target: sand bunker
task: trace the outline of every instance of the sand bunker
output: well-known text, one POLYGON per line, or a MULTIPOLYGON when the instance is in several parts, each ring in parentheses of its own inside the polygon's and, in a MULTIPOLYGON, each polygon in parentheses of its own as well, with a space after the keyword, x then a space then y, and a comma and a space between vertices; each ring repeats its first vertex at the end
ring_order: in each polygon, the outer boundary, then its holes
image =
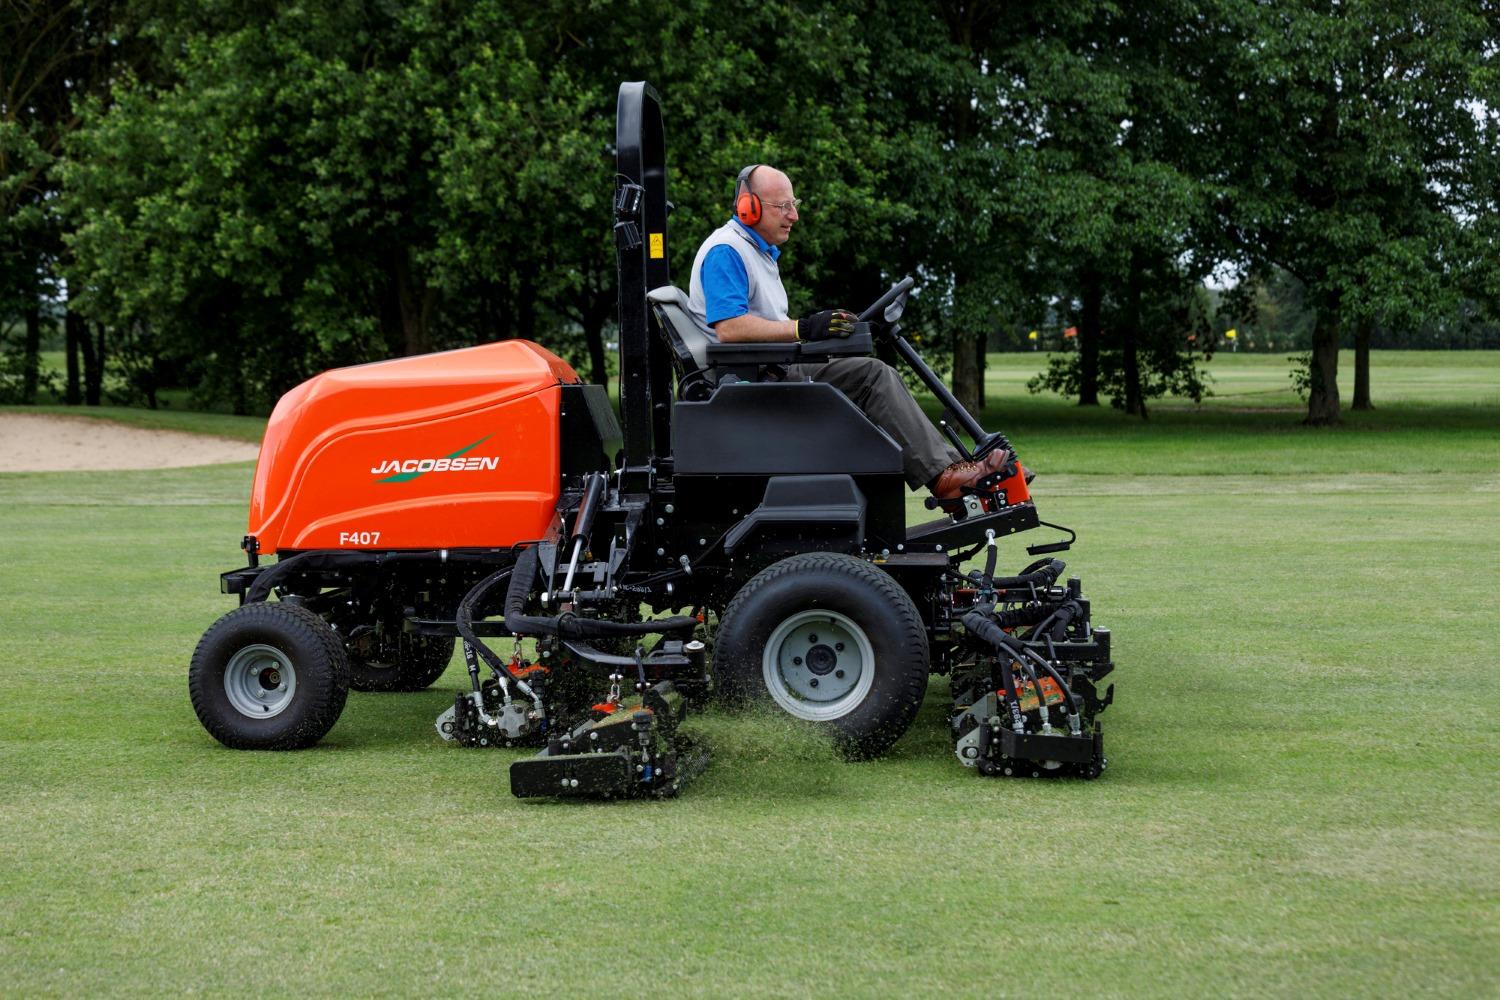
POLYGON ((140 428, 95 418, 11 413, 0 413, 0 472, 153 469, 252 461, 258 456, 258 446, 248 442, 184 432, 140 428))

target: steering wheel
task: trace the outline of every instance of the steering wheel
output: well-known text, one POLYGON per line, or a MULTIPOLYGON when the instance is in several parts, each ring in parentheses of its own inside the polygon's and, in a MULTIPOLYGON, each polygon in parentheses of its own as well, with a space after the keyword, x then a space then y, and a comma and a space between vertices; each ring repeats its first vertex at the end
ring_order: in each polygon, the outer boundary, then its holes
POLYGON ((888 323, 896 323, 904 309, 906 297, 915 284, 915 278, 908 276, 895 284, 883 295, 856 318, 860 322, 867 322, 880 315, 888 323), (890 316, 893 306, 895 314, 890 316))

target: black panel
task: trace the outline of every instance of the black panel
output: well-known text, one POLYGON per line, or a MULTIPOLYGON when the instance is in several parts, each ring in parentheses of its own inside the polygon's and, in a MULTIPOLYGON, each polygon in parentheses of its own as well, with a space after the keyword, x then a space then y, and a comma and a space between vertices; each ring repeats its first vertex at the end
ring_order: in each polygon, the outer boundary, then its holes
POLYGON ((706 402, 679 401, 673 409, 674 464, 677 475, 835 474, 901 473, 903 465, 900 448, 840 392, 827 384, 808 382, 771 383, 738 382, 719 386, 706 402))
POLYGON ((782 533, 794 527, 822 526, 835 527, 846 536, 851 550, 856 552, 863 546, 866 499, 848 475, 774 477, 768 482, 764 498, 759 506, 727 533, 724 544, 725 553, 732 553, 748 538, 782 533))
POLYGON ((594 471, 610 471, 613 467, 612 457, 620 447, 622 434, 620 426, 604 388, 596 385, 562 385, 561 390, 560 434, 561 438, 561 471, 566 477, 594 471))

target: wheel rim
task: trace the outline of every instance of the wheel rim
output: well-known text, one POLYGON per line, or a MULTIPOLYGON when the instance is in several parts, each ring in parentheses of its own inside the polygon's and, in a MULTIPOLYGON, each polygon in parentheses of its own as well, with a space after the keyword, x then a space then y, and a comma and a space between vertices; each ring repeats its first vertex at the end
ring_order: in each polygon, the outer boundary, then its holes
POLYGON ((874 653, 864 630, 845 615, 824 609, 811 609, 786 618, 772 633, 763 652, 763 680, 773 700, 790 715, 811 721, 824 721, 841 718, 864 700, 874 683, 874 653))
POLYGON ((265 644, 252 644, 241 648, 229 660, 224 669, 224 687, 231 705, 242 714, 254 718, 271 718, 281 713, 292 701, 296 688, 295 669, 289 657, 280 650, 265 644))

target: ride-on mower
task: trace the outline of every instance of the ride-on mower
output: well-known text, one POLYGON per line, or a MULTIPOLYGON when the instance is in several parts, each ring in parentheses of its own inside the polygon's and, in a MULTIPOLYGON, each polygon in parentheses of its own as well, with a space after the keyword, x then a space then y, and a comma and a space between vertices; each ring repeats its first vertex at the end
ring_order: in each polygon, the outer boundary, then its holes
POLYGON ((421 690, 439 677, 459 642, 470 684, 436 722, 441 738, 466 746, 540 746, 509 769, 516 796, 671 796, 708 757, 680 728, 687 706, 713 694, 728 704, 757 703, 826 730, 851 758, 882 754, 913 724, 931 673, 951 675, 953 740, 959 761, 985 774, 1097 776, 1106 764, 1096 715, 1113 699, 1098 683, 1112 669, 1109 631, 1091 626, 1089 603, 1053 556, 1073 539, 1029 547, 1040 559, 1013 576, 996 576, 999 540, 1042 524, 1011 441, 978 425, 901 335, 899 320, 914 280, 906 277, 863 312, 853 337, 815 343, 719 344, 693 320, 669 276, 667 179, 660 99, 646 83, 619 88, 614 232, 619 272, 620 421, 601 387, 583 384, 568 365, 537 344, 515 340, 325 372, 284 395, 269 420, 255 475, 244 547, 250 565, 221 575, 221 589, 241 600, 203 635, 189 668, 192 703, 205 728, 227 747, 286 750, 314 745, 339 718, 348 690, 421 690), (787 363, 870 353, 880 337, 946 408, 940 428, 966 457, 1007 454, 1000 471, 951 501, 929 501, 934 520, 907 525, 901 454, 895 442, 831 385, 784 379, 787 363), (711 658, 704 640, 709 619, 718 619, 711 658), (984 569, 961 569, 982 553, 984 569))

